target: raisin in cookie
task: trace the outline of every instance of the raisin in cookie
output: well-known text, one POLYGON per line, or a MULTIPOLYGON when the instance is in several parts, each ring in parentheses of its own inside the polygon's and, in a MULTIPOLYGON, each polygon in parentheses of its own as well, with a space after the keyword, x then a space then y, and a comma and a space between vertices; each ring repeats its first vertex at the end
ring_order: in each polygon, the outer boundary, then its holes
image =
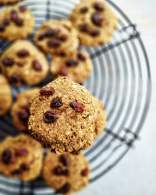
POLYGON ((90 172, 89 165, 87 160, 82 154, 76 155, 65 153, 61 155, 58 155, 54 153, 49 152, 43 164, 43 176, 48 185, 56 190, 57 193, 66 194, 68 194, 77 191, 81 189, 87 185, 89 181, 89 176, 90 172))
POLYGON ((35 93, 37 93, 38 89, 36 88, 32 89, 30 89, 20 93, 19 95, 18 93, 15 103, 13 105, 11 114, 12 114, 13 123, 16 128, 21 131, 26 131, 28 128, 28 123, 29 113, 30 115, 29 109, 31 101, 32 98, 35 93))
POLYGON ((23 1, 21 0, 0 0, 0 6, 3 5, 12 5, 16 3, 23 1))
POLYGON ((50 83, 46 86, 40 89, 39 93, 36 93, 33 99, 30 107, 29 128, 30 134, 35 138, 53 150, 58 153, 69 152, 73 153, 77 153, 81 150, 88 148, 92 144, 95 139, 97 135, 96 130, 96 125, 99 114, 99 105, 94 97, 82 86, 74 82, 66 77, 58 77, 57 79, 50 83))
POLYGON ((11 84, 20 85, 23 83, 30 84, 28 85, 33 85, 38 83, 43 80, 46 76, 49 68, 48 63, 44 55, 30 42, 26 40, 18 40, 9 47, 2 55, 0 59, 0 66, 5 76, 7 77, 11 84))
POLYGON ((65 54, 65 53, 69 54, 75 52, 78 47, 79 43, 77 35, 77 32, 73 27, 70 21, 64 20, 51 20, 44 22, 41 27, 37 32, 35 36, 35 41, 36 43, 44 52, 52 54, 65 54))
POLYGON ((117 26, 117 19, 112 10, 107 6, 105 1, 103 0, 81 0, 81 1, 72 12, 70 16, 70 19, 75 27, 78 31, 81 44, 88 46, 96 46, 100 44, 108 43, 111 39, 114 31, 117 26))
POLYGON ((62 75, 70 77, 70 78, 76 82, 81 83, 82 83, 86 80, 87 80, 91 73, 92 69, 92 62, 89 55, 86 51, 78 51, 72 55, 64 57, 65 56, 53 56, 53 57, 50 70, 51 70, 52 74, 57 76, 62 75))
POLYGON ((9 137, 4 140, 4 141, 0 143, 0 172, 6 176, 18 178, 22 180, 27 181, 32 180, 39 176, 42 167, 43 153, 41 145, 36 141, 32 139, 32 138, 25 135, 20 135, 16 137, 9 137))
POLYGON ((7 81, 4 76, 0 75, 0 116, 5 115, 10 108, 12 103, 12 94, 11 89, 7 81))
POLYGON ((25 7, 23 6, 9 6, 11 7, 4 8, 1 10, 0 15, 0 38, 10 40, 14 40, 18 39, 25 38, 32 32, 34 25, 35 20, 31 13, 32 12, 25 7))

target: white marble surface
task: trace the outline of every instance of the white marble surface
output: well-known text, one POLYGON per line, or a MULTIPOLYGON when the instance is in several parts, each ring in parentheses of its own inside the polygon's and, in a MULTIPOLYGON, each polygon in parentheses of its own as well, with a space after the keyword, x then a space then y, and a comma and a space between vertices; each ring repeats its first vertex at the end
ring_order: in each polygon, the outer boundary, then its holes
POLYGON ((150 110, 147 119, 143 128, 140 135, 142 139, 136 143, 134 149, 129 152, 119 164, 103 177, 95 183, 91 185, 79 194, 82 195, 156 195, 156 138, 156 75, 156 0, 114 0, 114 2, 120 6, 124 10, 134 23, 136 23, 140 32, 146 47, 150 61, 152 77, 153 92, 152 96, 152 100, 150 110))

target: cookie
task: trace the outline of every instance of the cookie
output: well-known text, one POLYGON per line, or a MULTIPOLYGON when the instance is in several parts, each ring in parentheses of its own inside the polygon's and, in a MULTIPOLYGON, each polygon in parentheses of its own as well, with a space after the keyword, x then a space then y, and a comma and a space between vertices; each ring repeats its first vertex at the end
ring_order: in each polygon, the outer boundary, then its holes
POLYGON ((43 164, 43 177, 49 186, 55 189, 57 193, 66 194, 68 194, 79 190, 86 186, 88 184, 89 180, 90 171, 88 162, 87 160, 82 154, 76 155, 65 153, 61 155, 58 155, 54 153, 49 152, 43 164))
POLYGON ((11 5, 19 2, 23 0, 0 0, 0 6, 3 5, 11 5))
POLYGON ((12 177, 14 178, 18 178, 25 181, 33 180, 39 176, 41 171, 43 158, 43 153, 41 145, 36 141, 32 139, 32 138, 25 135, 20 135, 16 137, 10 137, 6 138, 3 142, 0 143, 0 172, 6 176, 12 177))
POLYGON ((76 153, 91 146, 97 135, 96 130, 96 125, 99 114, 99 105, 94 97, 82 86, 74 82, 66 77, 58 77, 57 79, 50 83, 46 86, 40 89, 39 93, 36 93, 32 100, 30 108, 29 126, 29 130, 31 135, 42 143, 56 152, 59 153, 67 152, 76 153))
POLYGON ((81 0, 80 2, 75 8, 72 12, 70 16, 70 19, 77 30, 78 32, 81 44, 88 46, 96 46, 107 43, 111 40, 113 32, 114 32, 117 27, 118 22, 117 18, 111 9, 107 5, 105 1, 101 0, 81 0))
POLYGON ((73 81, 80 83, 82 83, 87 80, 90 75, 92 71, 92 62, 89 55, 86 51, 77 51, 71 56, 53 56, 53 57, 50 69, 52 73, 52 74, 57 76, 62 75, 70 77, 73 81))
POLYGON ((30 89, 20 93, 19 95, 18 93, 16 100, 13 105, 12 107, 12 111, 11 113, 13 121, 14 126, 18 129, 16 130, 25 131, 28 129, 28 123, 29 113, 30 115, 29 109, 31 101, 32 98, 35 93, 37 93, 38 89, 36 88, 32 89, 30 89))
POLYGON ((23 6, 11 6, 9 7, 3 8, 0 13, 0 38, 12 41, 15 40, 25 38, 33 31, 35 20, 29 9, 23 6))
POLYGON ((64 20, 51 20, 44 22, 40 28, 37 32, 35 36, 35 41, 36 43, 44 52, 52 54, 68 54, 75 52, 79 45, 79 41, 78 39, 77 32, 73 27, 70 21, 64 20))
POLYGON ((27 84, 32 85, 37 84, 43 80, 46 76, 49 68, 48 63, 44 55, 30 42, 26 40, 18 40, 9 47, 2 55, 0 59, 0 66, 4 74, 8 79, 10 83, 18 86, 24 83, 27 84))
POLYGON ((12 103, 12 94, 11 89, 7 81, 4 76, 0 75, 0 116, 1 116, 5 115, 10 108, 12 103))

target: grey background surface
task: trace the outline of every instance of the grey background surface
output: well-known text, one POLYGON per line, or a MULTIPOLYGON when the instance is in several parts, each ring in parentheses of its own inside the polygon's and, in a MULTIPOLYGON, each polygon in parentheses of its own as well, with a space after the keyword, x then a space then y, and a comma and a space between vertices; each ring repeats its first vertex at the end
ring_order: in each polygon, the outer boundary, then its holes
POLYGON ((103 177, 99 180, 93 184, 89 186, 84 190, 77 194, 84 195, 156 195, 156 132, 156 0, 114 0, 115 3, 120 6, 133 22, 137 24, 139 30, 146 47, 150 61, 152 78, 153 91, 152 95, 152 99, 149 113, 147 119, 143 128, 140 135, 141 136, 141 140, 135 143, 135 147, 130 151, 118 165, 103 177))

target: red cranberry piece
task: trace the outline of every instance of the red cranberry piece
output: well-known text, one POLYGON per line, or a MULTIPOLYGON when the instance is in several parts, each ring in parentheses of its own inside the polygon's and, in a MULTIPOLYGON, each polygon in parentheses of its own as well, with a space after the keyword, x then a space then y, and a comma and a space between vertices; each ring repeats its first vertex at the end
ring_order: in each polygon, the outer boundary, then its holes
POLYGON ((22 82, 21 79, 19 75, 13 75, 9 78, 9 82, 12 84, 14 84, 18 85, 19 83, 19 86, 22 82))
POLYGON ((0 32, 4 32, 5 31, 5 27, 4 24, 0 24, 0 32))
POLYGON ((42 69, 42 67, 39 61, 37 60, 33 60, 32 62, 32 66, 34 70, 39 71, 43 70, 42 69))
POLYGON ((79 52, 77 56, 79 60, 84 62, 85 60, 86 62, 86 56, 80 52, 79 52))
POLYGON ((59 40, 63 41, 63 42, 67 40, 68 38, 69 37, 65 34, 63 34, 59 36, 59 40))
POLYGON ((54 94, 55 92, 54 88, 50 87, 44 87, 40 89, 40 95, 43 96, 49 96, 54 94))
POLYGON ((68 74, 68 72, 66 68, 64 67, 62 67, 58 72, 57 74, 61 76, 67 76, 68 74))
POLYGON ((74 112, 82 113, 84 110, 84 105, 83 104, 78 102, 79 101, 74 100, 76 101, 74 101, 70 103, 70 107, 74 110, 76 111, 74 112))
POLYGON ((70 191, 71 185, 69 183, 65 183, 61 188, 57 190, 57 193, 68 193, 70 191))
POLYGON ((104 10, 104 6, 103 3, 99 2, 95 2, 93 5, 93 6, 95 10, 100 12, 104 10))
POLYGON ((25 148, 20 148, 16 150, 15 155, 19 157, 24 156, 26 156, 28 154, 28 150, 25 148))
POLYGON ((20 165, 20 168, 21 172, 26 171, 30 170, 29 169, 29 166, 27 164, 23 163, 20 165))
POLYGON ((88 24, 86 23, 82 24, 80 24, 79 27, 80 31, 83 32, 88 32, 89 30, 88 24))
POLYGON ((30 114, 28 110, 24 109, 22 109, 17 113, 18 117, 23 124, 27 124, 29 117, 30 114))
POLYGON ((91 19, 94 25, 99 26, 97 27, 101 27, 103 22, 103 16, 98 12, 96 12, 92 14, 91 19))
POLYGON ((19 9, 20 12, 23 13, 27 11, 27 8, 24 6, 20 6, 19 9))
POLYGON ((52 40, 48 40, 47 45, 49 48, 56 48, 60 47, 61 43, 61 40, 57 39, 50 39, 52 40))
POLYGON ((10 164, 12 159, 12 154, 11 150, 7 149, 5 149, 2 153, 1 159, 4 164, 10 164))
POLYGON ((68 156, 64 154, 62 154, 61 156, 60 154, 59 161, 65 166, 69 166, 70 162, 70 160, 68 156))
POLYGON ((58 97, 54 98, 51 102, 50 107, 53 108, 58 108, 62 106, 63 105, 62 100, 60 97, 58 97))
POLYGON ((65 176, 69 175, 69 171, 66 169, 62 169, 62 167, 61 166, 57 166, 52 170, 53 174, 54 174, 58 176, 65 176))
POLYGON ((2 64, 7 67, 10 67, 14 65, 14 60, 12 58, 6 57, 8 58, 4 58, 2 61, 2 64))
POLYGON ((12 21, 13 22, 18 26, 22 26, 23 24, 23 20, 21 18, 20 19, 16 10, 12 10, 10 13, 10 17, 12 21))
POLYGON ((96 37, 100 35, 100 31, 96 29, 92 29, 92 31, 91 29, 89 33, 92 37, 96 37))
POLYGON ((68 59, 65 64, 67 67, 74 67, 78 65, 78 61, 73 59, 68 59))
POLYGON ((88 12, 88 7, 84 6, 86 7, 81 7, 80 9, 80 13, 84 14, 88 12))
POLYGON ((22 49, 17 52, 17 56, 20 58, 24 58, 29 56, 29 51, 25 49, 22 49))
POLYGON ((52 111, 48 111, 44 113, 43 118, 44 122, 47 123, 54 123, 58 118, 58 116, 54 113, 52 111))
POLYGON ((88 176, 89 172, 89 170, 90 169, 86 168, 82 170, 81 173, 81 174, 83 177, 88 176))
POLYGON ((57 37, 56 36, 58 35, 59 31, 58 29, 47 29, 46 31, 39 35, 38 40, 41 41, 45 38, 57 37))
POLYGON ((20 27, 23 26, 24 22, 23 19, 19 18, 15 21, 15 24, 20 27))
POLYGON ((10 20, 7 18, 6 17, 3 21, 3 25, 6 27, 10 24, 10 20))

